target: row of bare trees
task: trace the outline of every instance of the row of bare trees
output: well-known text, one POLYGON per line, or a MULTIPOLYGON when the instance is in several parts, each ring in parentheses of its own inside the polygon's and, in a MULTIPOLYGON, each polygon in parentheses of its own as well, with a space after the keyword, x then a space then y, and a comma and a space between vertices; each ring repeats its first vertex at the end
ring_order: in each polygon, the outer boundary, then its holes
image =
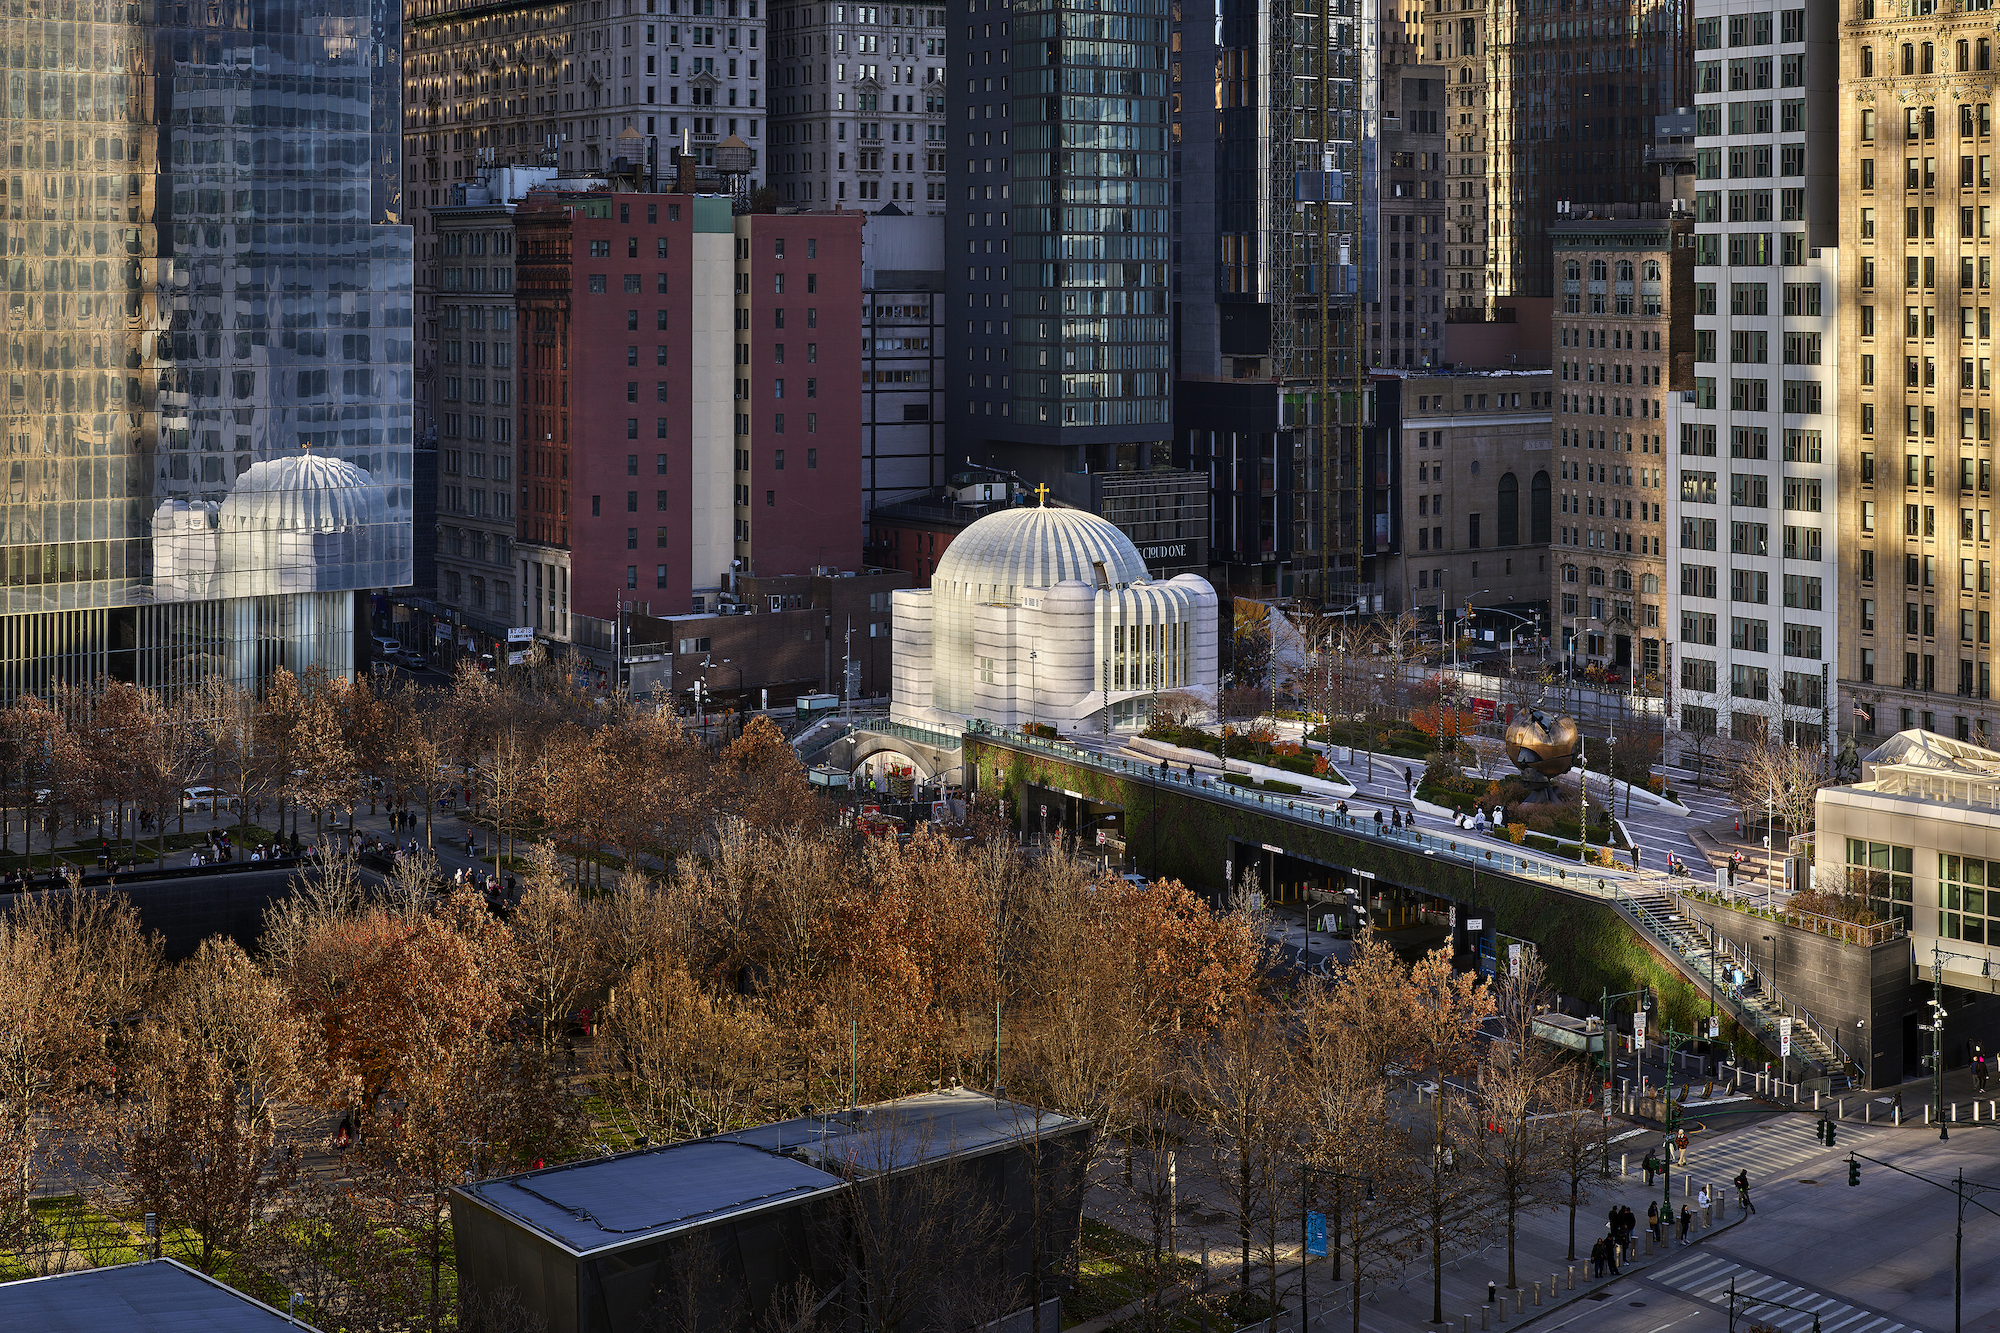
POLYGON ((1343 1282, 1355 1329, 1367 1289, 1421 1265, 1431 1286, 1435 1318, 1442 1320, 1442 1267, 1460 1251, 1490 1242, 1506 1245, 1511 1286, 1519 1224, 1530 1213, 1568 1207, 1574 1257, 1576 1213, 1597 1170, 1602 1132, 1587 1071, 1530 1038, 1529 1023, 1549 1003, 1531 950, 1519 975, 1486 983, 1454 969, 1442 951, 1405 964, 1379 938, 1358 940, 1353 960, 1328 979, 1246 1006, 1194 1041, 1171 1051, 1146 1094, 1132 1100, 1123 1131, 1138 1159, 1128 1196, 1132 1216, 1171 1250, 1171 1198, 1176 1191, 1203 1192, 1236 1237, 1238 1284, 1263 1298, 1243 1315, 1260 1317, 1303 1289, 1280 1275, 1298 1249, 1306 1211, 1328 1219, 1328 1277, 1343 1282), (1201 1185, 1174 1176, 1182 1166, 1203 1168, 1201 1185))
POLYGON ((23 812, 55 851, 65 815, 78 831, 138 843, 141 817, 163 841, 169 822, 183 815, 183 791, 206 785, 234 799, 244 823, 269 810, 268 825, 297 838, 304 818, 316 828, 365 803, 423 810, 425 843, 432 845, 439 796, 468 794, 508 853, 547 840, 602 888, 605 862, 665 867, 698 842, 720 812, 762 824, 807 822, 824 817, 776 728, 760 718, 738 738, 731 761, 718 770, 708 747, 670 714, 639 708, 622 699, 599 701, 559 684, 531 688, 465 671, 443 690, 280 671, 259 695, 216 680, 167 695, 117 681, 94 691, 64 689, 49 698, 25 696, 0 712, 0 852, 12 850, 11 833, 23 812))
MULTIPOLYGON (((440 893, 434 865, 411 858, 383 882, 329 845, 248 948, 218 938, 171 966, 122 898, 78 891, 14 898, 0 918, 0 1250, 50 1267, 80 1258, 42 1198, 76 1194, 119 1227, 154 1211, 174 1253, 261 1294, 301 1291, 317 1321, 357 1329, 451 1326, 458 1317, 448 1191, 466 1178, 645 1141, 656 1144, 961 1082, 1098 1126, 1093 1153, 1128 1147, 1140 1163, 1141 1231, 1173 1249, 1172 1156, 1199 1145, 1242 1250, 1243 1281, 1278 1303, 1278 1257, 1297 1233, 1301 1197, 1330 1212, 1344 1272, 1374 1280, 1424 1257, 1435 1275, 1452 1245, 1579 1193, 1588 1169, 1584 1084, 1525 1037, 1533 980, 1493 988, 1453 972, 1442 954, 1408 965, 1372 939, 1330 980, 1291 990, 1265 970, 1261 922, 1165 882, 1143 890, 1058 854, 1026 854, 976 813, 970 830, 921 832, 901 842, 857 836, 832 819, 767 721, 713 754, 668 717, 465 677, 440 694, 283 676, 262 699, 233 697, 160 722, 239 738, 195 747, 208 774, 227 756, 230 787, 315 812, 467 781, 527 866, 521 900, 502 921, 476 895, 440 893), (1419 1104, 1405 1070, 1446 1090, 1419 1104)), ((99 720, 121 715, 107 695, 46 704, 45 733, 86 751, 99 720)), ((1078 1238, 1035 1234, 1032 1287, 1042 1297, 1061 1291, 1078 1238)))

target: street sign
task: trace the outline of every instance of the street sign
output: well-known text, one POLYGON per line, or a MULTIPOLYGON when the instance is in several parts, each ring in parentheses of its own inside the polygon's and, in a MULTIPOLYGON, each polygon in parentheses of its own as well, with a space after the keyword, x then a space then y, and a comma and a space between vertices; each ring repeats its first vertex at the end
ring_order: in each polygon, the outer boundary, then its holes
POLYGON ((1466 927, 1469 931, 1478 932, 1483 930, 1483 918, 1467 918, 1466 927))
POLYGON ((1306 1216, 1306 1253, 1312 1257, 1324 1257, 1328 1254, 1327 1241, 1327 1220, 1324 1213, 1316 1211, 1309 1211, 1306 1216))
POLYGON ((1095 843, 1100 846, 1104 845, 1106 841, 1106 831, 1101 828, 1095 831, 1095 843))
POLYGON ((1780 1017, 1779 1024, 1781 1051, 1781 1057, 1788 1058, 1790 1053, 1792 1028, 1794 1020, 1790 1017, 1780 1017))
POLYGON ((1519 977, 1521 964, 1522 946, 1517 942, 1508 945, 1509 961, 1509 972, 1511 976, 1519 977))
POLYGON ((1708 1027, 1707 1036, 1711 1039, 1719 1038, 1719 1017, 1715 1016, 1710 1016, 1708 1020, 1708 1027))
POLYGON ((530 627, 510 627, 507 632, 507 640, 510 644, 517 643, 532 643, 534 639, 534 629, 530 627))
POLYGON ((1635 1011, 1633 1018, 1633 1033, 1635 1045, 1643 1046, 1646 1038, 1646 1012, 1642 1009, 1635 1011))

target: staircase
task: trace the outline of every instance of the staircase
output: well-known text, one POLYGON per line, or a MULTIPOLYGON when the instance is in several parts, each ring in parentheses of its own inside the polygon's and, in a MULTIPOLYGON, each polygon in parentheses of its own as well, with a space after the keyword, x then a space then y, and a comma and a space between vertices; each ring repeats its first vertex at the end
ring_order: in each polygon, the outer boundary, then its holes
POLYGON ((1840 1092, 1850 1086, 1846 1058, 1812 1016, 1766 985, 1752 984, 1732 999, 1725 979, 1733 957, 1725 950, 1719 953, 1701 931, 1683 915, 1676 903, 1664 893, 1635 886, 1620 893, 1613 901, 1614 908, 1663 953, 1700 990, 1712 992, 1717 1007, 1726 1010, 1775 1056, 1781 1049, 1778 1020, 1782 1016, 1792 1017, 1792 1054, 1832 1081, 1830 1091, 1840 1092))

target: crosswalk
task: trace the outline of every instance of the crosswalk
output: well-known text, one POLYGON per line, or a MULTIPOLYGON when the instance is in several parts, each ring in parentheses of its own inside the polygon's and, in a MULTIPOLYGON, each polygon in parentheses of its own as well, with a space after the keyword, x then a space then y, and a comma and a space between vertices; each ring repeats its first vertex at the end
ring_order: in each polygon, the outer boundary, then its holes
POLYGON ((1763 1272, 1721 1255, 1707 1254, 1692 1257, 1646 1275, 1648 1283, 1691 1299, 1727 1309, 1733 1284, 1737 1314, 1756 1324, 1773 1326, 1785 1333, 1808 1333, 1817 1322, 1818 1333, 1918 1333, 1896 1319, 1763 1272))
POLYGON ((1829 1150, 1814 1136, 1814 1122, 1805 1116, 1785 1116, 1712 1138, 1699 1134, 1690 1140, 1686 1170, 1694 1179, 1697 1189, 1702 1181, 1722 1184, 1733 1205, 1734 1191, 1725 1187, 1741 1170, 1748 1173, 1753 1190, 1771 1180, 1792 1174, 1814 1159, 1842 1157, 1850 1147, 1861 1148, 1873 1136, 1871 1131, 1843 1123, 1837 1148, 1829 1150))

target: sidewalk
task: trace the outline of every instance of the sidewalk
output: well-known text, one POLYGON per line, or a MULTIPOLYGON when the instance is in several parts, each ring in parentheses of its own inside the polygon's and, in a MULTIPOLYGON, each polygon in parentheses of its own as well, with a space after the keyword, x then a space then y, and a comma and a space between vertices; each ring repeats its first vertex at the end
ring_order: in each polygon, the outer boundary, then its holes
MULTIPOLYGON (((1631 1262, 1621 1265, 1621 1277, 1662 1264, 1740 1222, 1732 1190, 1705 1227, 1695 1198, 1705 1177, 1698 1145, 1689 1151, 1695 1183, 1689 1190, 1678 1166, 1671 1175, 1673 1207, 1694 1206, 1694 1220, 1686 1246, 1676 1242, 1670 1229, 1664 1246, 1654 1248, 1644 1227, 1647 1205, 1662 1198, 1659 1180, 1649 1190, 1640 1172, 1587 1182, 1588 1198, 1576 1211, 1576 1261, 1568 1259, 1568 1206, 1522 1213, 1517 1220, 1516 1269, 1520 1290, 1508 1292, 1504 1227, 1467 1244, 1447 1247, 1442 1271, 1443 1313, 1454 1332, 1521 1325, 1589 1295, 1618 1279, 1590 1276, 1589 1247, 1608 1230, 1608 1211, 1615 1205, 1631 1206, 1639 1221, 1631 1262), (1494 1306, 1486 1306, 1489 1282, 1498 1289, 1494 1306)), ((1233 1223, 1216 1204, 1210 1162, 1189 1160, 1178 1169, 1176 1250, 1197 1263, 1206 1256, 1209 1290, 1224 1291, 1240 1274, 1240 1250, 1233 1223)), ((1393 1283, 1364 1283, 1362 1320, 1366 1333, 1435 1333, 1429 1251, 1412 1260, 1393 1283)), ((1090 1217, 1142 1239, 1150 1235, 1146 1202, 1122 1184, 1122 1159, 1114 1152, 1101 1166, 1085 1207, 1090 1217)), ((1332 1278, 1331 1259, 1312 1259, 1306 1272, 1309 1319, 1332 1328, 1349 1326, 1353 1285, 1332 1278)), ((1301 1242, 1296 1236, 1279 1251, 1279 1292, 1291 1324, 1297 1325, 1301 1242)), ((1658 1130, 1613 1123, 1611 1155, 1614 1174, 1623 1150, 1635 1161, 1661 1140, 1658 1130)), ((1074 1325, 1064 1333, 1104 1333, 1147 1302, 1074 1325)), ((1171 1302, 1199 1293, 1198 1279, 1168 1294, 1171 1302)), ((1728 1175, 1708 1181, 1715 1199, 1728 1187, 1728 1175)), ((1254 1263, 1254 1239, 1252 1288, 1258 1287, 1264 1269, 1254 1263)), ((1143 1166, 1134 1179, 1139 1190, 1145 1186, 1143 1166)))

